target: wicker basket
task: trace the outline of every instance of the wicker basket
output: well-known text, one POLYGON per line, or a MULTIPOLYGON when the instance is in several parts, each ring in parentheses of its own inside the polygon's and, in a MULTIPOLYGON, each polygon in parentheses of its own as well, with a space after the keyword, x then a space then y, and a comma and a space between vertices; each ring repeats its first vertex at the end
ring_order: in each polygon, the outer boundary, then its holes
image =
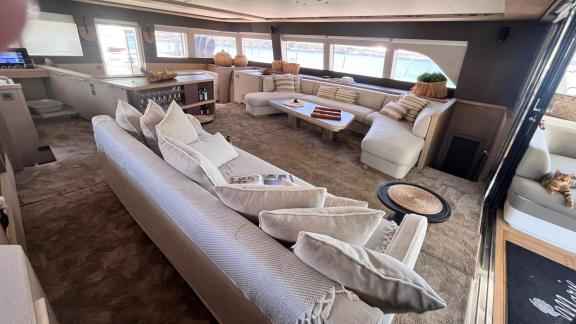
POLYGON ((229 67, 233 64, 233 60, 230 54, 222 50, 222 51, 215 54, 214 57, 214 63, 219 66, 228 67, 229 67))
POLYGON ((246 56, 242 54, 237 54, 234 59, 234 65, 237 67, 246 67, 248 64, 248 60, 246 56))
POLYGON ((559 94, 555 94, 547 110, 547 114, 551 116, 559 118, 576 122, 576 97, 567 95, 559 94))
POLYGON ((283 63, 282 68, 283 73, 295 74, 299 74, 300 68, 300 64, 294 63, 283 63))
POLYGON ((447 97, 447 90, 446 81, 430 83, 423 82, 417 81, 416 85, 410 90, 414 94, 420 97, 443 98, 447 97))
POLYGON ((276 60, 272 62, 272 71, 275 72, 281 72, 283 71, 283 67, 284 61, 280 60, 276 60))

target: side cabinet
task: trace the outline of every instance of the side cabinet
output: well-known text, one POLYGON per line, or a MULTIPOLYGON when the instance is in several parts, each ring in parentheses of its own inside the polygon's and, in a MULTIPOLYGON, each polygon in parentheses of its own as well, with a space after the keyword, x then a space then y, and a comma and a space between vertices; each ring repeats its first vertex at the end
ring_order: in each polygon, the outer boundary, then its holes
POLYGON ((258 71, 234 71, 234 103, 244 103, 244 97, 246 93, 261 92, 262 90, 262 77, 258 71))

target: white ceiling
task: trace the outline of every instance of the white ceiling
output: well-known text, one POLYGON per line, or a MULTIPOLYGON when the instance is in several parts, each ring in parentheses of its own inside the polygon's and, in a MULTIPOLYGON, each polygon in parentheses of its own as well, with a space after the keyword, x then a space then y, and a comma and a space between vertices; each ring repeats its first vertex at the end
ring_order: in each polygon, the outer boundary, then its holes
POLYGON ((515 18, 513 13, 507 12, 506 8, 521 8, 526 12, 526 4, 532 4, 533 17, 528 13, 523 12, 523 18, 534 18, 546 8, 552 0, 73 0, 84 2, 96 3, 178 14, 218 20, 239 21, 314 21, 323 20, 327 21, 344 20, 438 20, 447 19, 470 20, 515 18))

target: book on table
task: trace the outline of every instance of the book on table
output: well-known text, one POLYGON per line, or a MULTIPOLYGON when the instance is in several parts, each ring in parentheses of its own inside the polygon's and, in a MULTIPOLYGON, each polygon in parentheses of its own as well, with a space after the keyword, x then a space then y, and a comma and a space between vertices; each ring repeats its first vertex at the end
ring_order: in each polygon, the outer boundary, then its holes
POLYGON ((231 180, 231 184, 246 184, 267 185, 282 185, 284 179, 294 182, 293 176, 289 174, 268 174, 264 175, 254 174, 255 175, 241 176, 233 176, 231 180))

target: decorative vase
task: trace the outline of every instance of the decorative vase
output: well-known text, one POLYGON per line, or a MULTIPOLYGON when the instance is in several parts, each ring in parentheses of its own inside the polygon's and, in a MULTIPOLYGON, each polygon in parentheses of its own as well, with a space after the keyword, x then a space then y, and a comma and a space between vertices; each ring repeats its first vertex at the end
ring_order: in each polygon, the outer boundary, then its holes
POLYGON ((231 56, 231 55, 223 50, 222 51, 215 54, 214 57, 214 63, 219 66, 228 67, 232 66, 233 60, 231 56))
POLYGON ((285 62, 281 60, 276 60, 272 62, 272 70, 273 72, 277 72, 281 73, 283 70, 283 65, 285 62))
POLYGON ((248 64, 248 60, 246 56, 242 54, 237 54, 234 59, 234 65, 237 67, 246 67, 248 64))
POLYGON ((412 88, 410 90, 414 95, 422 97, 441 98, 445 98, 447 95, 447 81, 429 83, 417 81, 416 85, 412 88))
POLYGON ((282 69, 283 73, 298 74, 299 74, 300 66, 300 64, 296 63, 288 63, 284 62, 282 66, 282 69))

